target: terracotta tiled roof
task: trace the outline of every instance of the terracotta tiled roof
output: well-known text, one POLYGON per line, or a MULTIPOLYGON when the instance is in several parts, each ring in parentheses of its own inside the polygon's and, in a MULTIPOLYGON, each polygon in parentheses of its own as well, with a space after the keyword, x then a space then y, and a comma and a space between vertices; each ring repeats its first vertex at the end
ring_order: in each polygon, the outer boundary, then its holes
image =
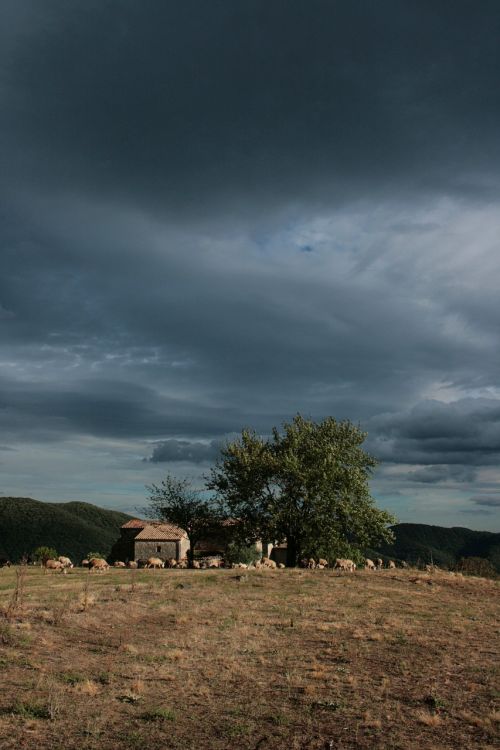
POLYGON ((159 524, 146 524, 135 538, 138 541, 155 541, 159 540, 168 541, 175 541, 186 537, 187 536, 185 531, 171 523, 163 523, 159 524))
POLYGON ((137 519, 132 519, 121 526, 121 528, 145 528, 148 524, 148 522, 143 520, 137 519))
POLYGON ((227 518, 222 521, 221 524, 223 527, 227 527, 236 525, 240 523, 240 519, 231 518, 227 518))

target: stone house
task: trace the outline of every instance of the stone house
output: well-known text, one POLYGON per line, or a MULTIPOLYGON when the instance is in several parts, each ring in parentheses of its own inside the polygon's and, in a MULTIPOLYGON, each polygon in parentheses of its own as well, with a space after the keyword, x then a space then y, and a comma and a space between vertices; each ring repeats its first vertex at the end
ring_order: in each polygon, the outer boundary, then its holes
MULTIPOLYGON (((111 561, 120 560, 125 562, 132 561, 146 560, 150 557, 157 557, 163 560, 174 559, 178 561, 186 557, 189 547, 188 537, 185 531, 172 523, 149 521, 138 519, 132 519, 120 527, 120 537, 113 546, 110 556, 111 561)), ((226 534, 220 533, 200 541, 196 544, 195 551, 196 556, 222 556, 227 539, 226 534)), ((273 545, 269 543, 263 543, 259 541, 255 546, 262 556, 270 556, 273 545)))
POLYGON ((189 546, 189 542, 185 531, 173 524, 165 522, 158 522, 134 519, 122 525, 120 531, 120 538, 113 547, 111 554, 112 559, 127 561, 135 561, 147 559, 151 557, 157 557, 163 560, 172 559, 179 560, 186 557, 189 546))

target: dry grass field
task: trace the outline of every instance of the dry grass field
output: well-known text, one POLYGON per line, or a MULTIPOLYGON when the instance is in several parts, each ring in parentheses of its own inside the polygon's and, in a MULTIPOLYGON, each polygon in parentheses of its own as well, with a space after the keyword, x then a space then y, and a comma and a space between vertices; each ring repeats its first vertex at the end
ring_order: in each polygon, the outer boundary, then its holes
POLYGON ((497 748, 499 737, 499 583, 487 580, 398 570, 340 576, 334 571, 113 571, 98 575, 75 569, 64 576, 26 567, 20 575, 14 568, 0 570, 0 748, 22 750, 117 750, 129 748, 200 750, 290 748, 367 748, 374 750, 497 748))

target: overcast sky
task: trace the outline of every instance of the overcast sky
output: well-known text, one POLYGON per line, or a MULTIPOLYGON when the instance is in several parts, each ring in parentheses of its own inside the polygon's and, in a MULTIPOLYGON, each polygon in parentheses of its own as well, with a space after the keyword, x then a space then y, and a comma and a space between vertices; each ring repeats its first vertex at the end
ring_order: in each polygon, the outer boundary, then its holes
POLYGON ((49 500, 79 499, 131 512, 145 503, 145 484, 158 481, 166 471, 201 482, 223 441, 249 425, 264 434, 298 412, 317 419, 330 415, 359 422, 369 433, 367 447, 382 461, 371 486, 378 503, 406 521, 500 530, 500 6, 496 0, 181 0, 1 0, 0 15, 0 493, 49 500))

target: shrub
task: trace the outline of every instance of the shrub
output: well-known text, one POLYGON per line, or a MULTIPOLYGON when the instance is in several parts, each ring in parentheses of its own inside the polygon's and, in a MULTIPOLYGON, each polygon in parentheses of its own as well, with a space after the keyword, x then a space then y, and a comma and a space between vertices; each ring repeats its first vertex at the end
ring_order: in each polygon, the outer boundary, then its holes
POLYGON ((53 548, 46 546, 40 546, 34 550, 33 555, 34 560, 39 563, 44 564, 50 559, 58 559, 58 552, 53 548))
POLYGON ((232 541, 227 546, 225 550, 224 557, 226 563, 240 563, 250 564, 261 558, 261 555, 254 545, 246 545, 236 541, 232 541))
POLYGON ((27 719, 51 719, 52 717, 48 706, 40 703, 32 702, 17 702, 11 709, 12 713, 27 719))

